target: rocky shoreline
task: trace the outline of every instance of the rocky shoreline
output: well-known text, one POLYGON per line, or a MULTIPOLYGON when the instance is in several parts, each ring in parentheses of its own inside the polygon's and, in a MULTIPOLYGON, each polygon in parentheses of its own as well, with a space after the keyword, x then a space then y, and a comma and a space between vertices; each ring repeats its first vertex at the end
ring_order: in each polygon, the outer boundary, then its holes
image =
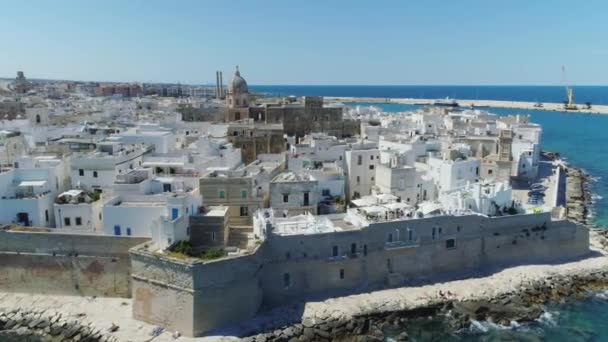
POLYGON ((109 334, 114 329, 118 329, 118 326, 112 327, 107 332, 95 327, 92 322, 88 323, 81 320, 65 317, 61 313, 42 310, 35 310, 31 311, 23 310, 13 310, 6 312, 0 311, 0 341, 27 342, 81 341, 98 342, 116 342, 119 340, 109 334))

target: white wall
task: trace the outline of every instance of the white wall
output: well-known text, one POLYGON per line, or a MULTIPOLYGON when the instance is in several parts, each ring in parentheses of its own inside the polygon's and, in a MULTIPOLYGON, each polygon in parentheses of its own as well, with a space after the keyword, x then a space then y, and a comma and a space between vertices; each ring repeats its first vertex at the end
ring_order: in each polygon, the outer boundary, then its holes
POLYGON ((361 196, 370 195, 372 187, 375 183, 376 168, 380 160, 380 151, 377 149, 370 149, 368 150, 354 150, 345 152, 346 166, 348 178, 348 194, 349 198, 353 198, 356 192, 361 196), (359 160, 361 160, 360 166, 359 164, 359 160))

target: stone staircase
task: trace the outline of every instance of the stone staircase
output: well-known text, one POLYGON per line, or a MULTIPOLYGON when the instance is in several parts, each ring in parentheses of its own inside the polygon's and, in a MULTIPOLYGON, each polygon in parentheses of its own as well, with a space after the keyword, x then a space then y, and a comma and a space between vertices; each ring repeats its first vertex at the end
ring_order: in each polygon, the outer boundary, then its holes
POLYGON ((252 245, 254 240, 253 226, 249 225, 230 225, 229 230, 229 237, 227 245, 233 247, 237 247, 241 249, 246 249, 252 245))

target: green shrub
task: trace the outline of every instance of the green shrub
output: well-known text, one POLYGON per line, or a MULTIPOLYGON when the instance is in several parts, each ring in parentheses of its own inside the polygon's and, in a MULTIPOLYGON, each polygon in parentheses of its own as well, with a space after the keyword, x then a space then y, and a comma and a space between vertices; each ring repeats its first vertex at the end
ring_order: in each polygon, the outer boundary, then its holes
POLYGON ((212 248, 201 254, 200 258, 206 260, 211 260, 221 258, 227 255, 227 253, 222 249, 216 248, 212 248))

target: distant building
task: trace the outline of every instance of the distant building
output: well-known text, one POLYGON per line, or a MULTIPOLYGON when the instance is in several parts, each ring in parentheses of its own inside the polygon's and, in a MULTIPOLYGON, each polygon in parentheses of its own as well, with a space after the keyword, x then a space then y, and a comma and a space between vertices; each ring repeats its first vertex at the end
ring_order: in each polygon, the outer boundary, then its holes
POLYGON ((282 123, 286 134, 292 136, 300 137, 315 132, 323 132, 338 137, 350 137, 358 134, 360 124, 358 120, 344 119, 343 114, 343 109, 339 107, 323 107, 323 97, 306 96, 302 98, 302 103, 294 103, 288 102, 255 105, 251 103, 251 98, 247 83, 240 73, 238 66, 234 77, 229 85, 226 97, 226 111, 224 120, 230 122, 248 118, 253 119, 256 123, 277 124, 282 123))
POLYGON ((138 84, 108 84, 104 85, 101 85, 96 88, 96 96, 108 96, 121 95, 124 97, 137 97, 142 95, 142 87, 138 84))
POLYGON ((20 94, 24 94, 30 89, 30 85, 26 79, 23 71, 18 71, 17 73, 17 77, 15 78, 14 87, 16 93, 20 94))

